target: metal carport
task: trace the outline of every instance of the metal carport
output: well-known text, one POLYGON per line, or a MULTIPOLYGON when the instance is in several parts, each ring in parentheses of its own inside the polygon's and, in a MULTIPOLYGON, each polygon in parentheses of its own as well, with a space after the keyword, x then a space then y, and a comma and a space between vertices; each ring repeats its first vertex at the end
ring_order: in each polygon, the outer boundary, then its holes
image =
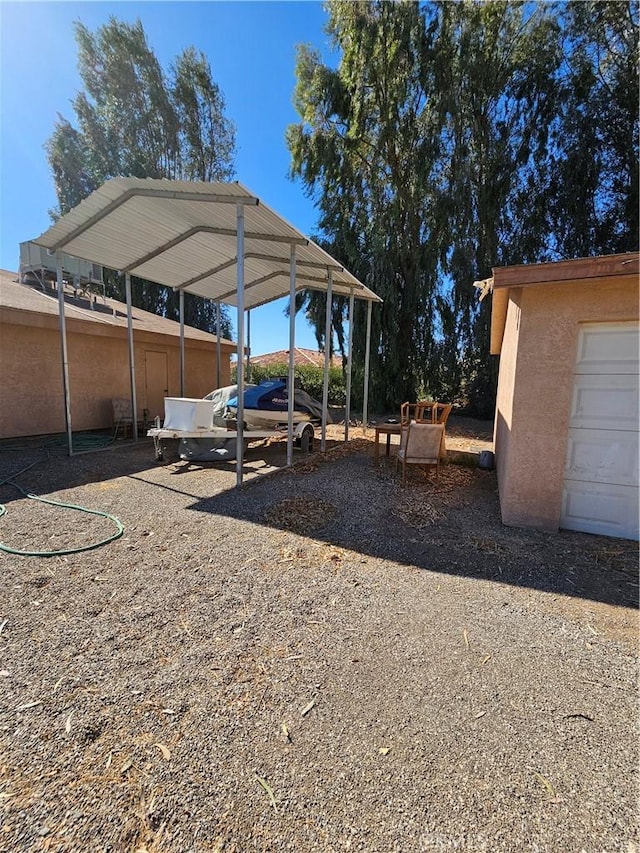
MULTIPOLYGON (((372 303, 383 301, 319 246, 297 230, 240 183, 174 181, 119 177, 110 179, 34 241, 56 256, 66 425, 70 455, 73 450, 61 252, 113 269, 125 275, 129 336, 129 353, 133 423, 137 422, 130 274, 172 288, 180 293, 180 320, 181 394, 184 394, 184 292, 191 293, 221 303, 237 306, 237 378, 238 390, 237 485, 242 483, 243 440, 244 344, 244 311, 288 295, 290 300, 288 466, 293 462, 293 399, 295 331, 295 292, 301 289, 315 289, 327 292, 326 341, 331 335, 331 298, 333 294, 349 296, 349 334, 345 439, 348 434, 352 355, 353 306, 355 297, 368 302, 364 388, 364 421, 367 417, 371 316, 372 303)), ((325 445, 328 392, 329 347, 325 347, 325 370, 323 392, 322 449, 325 445)))

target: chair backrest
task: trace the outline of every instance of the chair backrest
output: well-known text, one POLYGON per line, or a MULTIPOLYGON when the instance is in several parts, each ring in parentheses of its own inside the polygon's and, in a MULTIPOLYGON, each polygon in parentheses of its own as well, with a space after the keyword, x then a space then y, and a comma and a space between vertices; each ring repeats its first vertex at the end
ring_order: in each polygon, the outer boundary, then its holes
POLYGON ((444 424, 437 424, 410 422, 407 429, 404 450, 407 461, 414 460, 432 461, 435 465, 439 460, 441 444, 444 428, 444 424))
POLYGON ((112 399, 111 403, 112 405, 112 412, 114 423, 126 421, 132 421, 132 405, 130 399, 112 399))
POLYGON ((434 405, 434 410, 433 423, 445 425, 452 409, 452 404, 438 403, 434 405))
POLYGON ((401 405, 400 417, 400 421, 403 425, 408 424, 411 420, 418 421, 435 422, 434 415, 437 404, 431 401, 419 401, 415 403, 406 402, 401 405))

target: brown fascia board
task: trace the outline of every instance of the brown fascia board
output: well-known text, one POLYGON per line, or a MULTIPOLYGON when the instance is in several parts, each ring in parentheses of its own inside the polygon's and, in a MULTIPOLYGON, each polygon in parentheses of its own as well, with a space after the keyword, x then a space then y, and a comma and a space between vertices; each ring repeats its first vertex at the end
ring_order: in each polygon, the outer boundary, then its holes
POLYGON ((517 286, 526 286, 549 283, 559 283, 586 279, 603 278, 618 275, 628 275, 634 272, 638 274, 639 252, 584 258, 537 264, 530 264, 493 268, 493 288, 499 288, 517 286))
POLYGON ((500 355, 509 300, 509 290, 513 287, 524 287, 548 284, 578 284, 585 280, 604 279, 616 276, 638 275, 640 259, 639 252, 584 258, 537 264, 530 264, 493 268, 490 355, 500 355))

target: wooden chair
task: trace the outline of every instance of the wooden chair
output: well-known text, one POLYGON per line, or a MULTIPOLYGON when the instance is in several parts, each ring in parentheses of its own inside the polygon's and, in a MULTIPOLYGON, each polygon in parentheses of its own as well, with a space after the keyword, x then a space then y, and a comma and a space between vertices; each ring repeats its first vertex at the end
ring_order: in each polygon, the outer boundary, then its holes
POLYGON ((435 403, 433 411, 433 423, 436 423, 445 425, 452 409, 452 404, 440 403, 435 403))
POLYGON ((406 465, 421 465, 427 468, 435 467, 437 480, 439 476, 439 468, 444 432, 444 424, 421 423, 416 421, 410 421, 407 425, 402 427, 400 448, 396 457, 396 472, 398 461, 402 462, 403 470, 403 483, 406 483, 406 465))
POLYGON ((415 403, 406 402, 401 405, 400 418, 400 422, 404 425, 413 420, 420 422, 433 422, 433 416, 434 408, 437 404, 431 401, 419 401, 415 403))
MULTIPOLYGON (((114 428, 114 440, 117 440, 119 433, 122 432, 122 437, 126 439, 128 430, 133 437, 133 426, 132 407, 130 399, 111 399, 112 411, 112 416, 114 428)), ((143 419, 138 419, 138 431, 145 428, 147 422, 143 419)))

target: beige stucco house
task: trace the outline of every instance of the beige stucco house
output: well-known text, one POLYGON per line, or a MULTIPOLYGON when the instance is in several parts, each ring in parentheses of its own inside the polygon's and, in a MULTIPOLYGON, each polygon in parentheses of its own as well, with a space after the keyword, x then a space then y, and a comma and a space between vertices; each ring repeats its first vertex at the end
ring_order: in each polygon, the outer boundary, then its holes
MULTIPOLYGON (((16 273, 0 271, 0 359, 2 378, 0 385, 0 438, 62 432, 66 429, 57 292, 47 283, 21 284, 16 273)), ((70 287, 64 297, 73 431, 109 428, 113 423, 112 401, 130 398, 130 382, 126 306, 122 303, 100 297, 76 297, 70 287)), ((132 313, 138 416, 145 414, 150 421, 156 415, 164 415, 164 396, 180 396, 179 323, 134 308, 132 313)), ((217 340, 215 336, 187 326, 185 330, 185 396, 202 397, 217 386, 217 340)), ((230 383, 230 357, 236 346, 228 340, 221 340, 220 384, 224 386, 230 383)))
POLYGON ((551 531, 566 528, 638 540, 638 474, 639 254, 633 253, 550 263, 493 269, 492 296, 491 353, 500 355, 500 362, 494 438, 502 520, 508 525, 535 527, 551 531))

